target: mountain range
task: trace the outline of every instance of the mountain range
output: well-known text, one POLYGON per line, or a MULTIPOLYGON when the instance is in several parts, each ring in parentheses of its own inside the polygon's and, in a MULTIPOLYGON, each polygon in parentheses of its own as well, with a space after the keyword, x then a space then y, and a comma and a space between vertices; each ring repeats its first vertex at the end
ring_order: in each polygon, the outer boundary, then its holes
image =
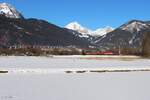
POLYGON ((84 27, 77 22, 72 22, 67 25, 64 27, 60 27, 56 25, 50 23, 44 20, 34 19, 36 18, 30 18, 28 19, 23 17, 23 15, 12 6, 9 4, 5 3, 1 3, 0 6, 0 47, 2 48, 6 47, 5 48, 16 45, 29 46, 57 46, 68 47, 89 48, 98 48, 102 50, 107 50, 119 48, 140 48, 142 44, 142 40, 143 40, 145 34, 150 32, 150 21, 131 20, 126 23, 115 29, 109 26, 95 30, 87 29, 89 28, 84 27))
POLYGON ((9 4, 3 3, 1 4, 0 5, 0 43, 0 47, 7 47, 19 45, 28 46, 68 46, 85 47, 89 47, 87 46, 91 44, 88 41, 82 38, 77 37, 73 34, 68 31, 68 29, 62 28, 60 27, 43 20, 36 19, 32 18, 28 19, 24 18, 16 9, 9 4))
POLYGON ((145 34, 150 32, 150 26, 149 22, 145 21, 136 20, 132 20, 128 22, 115 29, 115 30, 105 35, 98 39, 95 43, 105 49, 120 48, 118 47, 125 48, 142 48, 142 42, 145 35, 145 34))
POLYGON ((89 29, 85 27, 84 27, 77 22, 73 22, 69 23, 69 24, 65 26, 65 28, 76 31, 82 34, 78 36, 80 37, 84 37, 88 38, 89 36, 98 37, 102 36, 114 30, 112 27, 108 26, 104 28, 100 28, 95 30, 94 31, 89 29))

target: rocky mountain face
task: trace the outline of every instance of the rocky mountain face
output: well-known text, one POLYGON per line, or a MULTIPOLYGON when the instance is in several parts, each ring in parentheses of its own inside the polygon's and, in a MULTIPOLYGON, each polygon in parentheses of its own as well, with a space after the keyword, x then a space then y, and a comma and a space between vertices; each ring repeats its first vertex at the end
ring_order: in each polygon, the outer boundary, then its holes
POLYGON ((146 22, 137 20, 134 20, 130 21, 128 23, 124 24, 118 28, 111 32, 99 38, 95 43, 101 47, 101 48, 105 49, 120 48, 118 47, 125 48, 141 48, 144 35, 146 33, 150 32, 150 26, 149 22, 146 22))

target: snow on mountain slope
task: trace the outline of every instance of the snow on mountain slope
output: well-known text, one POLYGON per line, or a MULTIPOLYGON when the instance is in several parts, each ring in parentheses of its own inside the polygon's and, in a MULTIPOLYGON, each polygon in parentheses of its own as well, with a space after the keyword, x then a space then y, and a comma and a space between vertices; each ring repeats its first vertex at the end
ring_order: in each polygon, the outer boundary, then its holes
POLYGON ((127 23, 119 28, 123 29, 122 30, 128 31, 132 33, 136 31, 137 32, 138 32, 144 29, 149 28, 148 24, 147 24, 144 22, 136 20, 132 20, 134 21, 129 21, 131 22, 127 23))
POLYGON ((112 27, 109 26, 105 26, 107 27, 96 29, 98 30, 93 31, 92 35, 95 36, 102 36, 114 30, 112 27))
POLYGON ((80 33, 82 34, 79 34, 79 37, 83 37, 88 38, 90 34, 92 31, 82 26, 77 22, 71 22, 73 23, 69 23, 69 24, 65 26, 65 28, 76 31, 80 33))
POLYGON ((14 7, 9 4, 5 3, 0 3, 0 14, 4 14, 6 17, 11 18, 22 18, 22 16, 14 7))
POLYGON ((92 36, 97 37, 102 36, 114 30, 113 28, 108 26, 104 28, 100 28, 94 31, 89 29, 85 27, 84 27, 77 22, 71 22, 73 23, 69 23, 69 24, 65 26, 65 28, 73 30, 78 32, 82 34, 84 36, 82 37, 92 36))
POLYGON ((142 34, 145 34, 141 31, 145 31, 145 32, 150 29, 150 25, 146 22, 137 20, 131 20, 133 21, 129 21, 129 22, 125 24, 120 27, 121 30, 127 31, 133 34, 131 40, 130 38, 129 44, 132 44, 138 41, 140 42, 141 40, 142 34))
POLYGON ((95 40, 97 41, 93 42, 96 43, 96 44, 101 46, 103 48, 108 50, 110 49, 119 48, 119 47, 124 49, 125 48, 131 48, 135 49, 136 47, 139 51, 142 49, 140 49, 142 45, 143 37, 144 39, 145 34, 150 32, 150 24, 149 26, 148 22, 137 20, 132 20, 122 25, 118 28, 117 28, 113 31, 95 40))

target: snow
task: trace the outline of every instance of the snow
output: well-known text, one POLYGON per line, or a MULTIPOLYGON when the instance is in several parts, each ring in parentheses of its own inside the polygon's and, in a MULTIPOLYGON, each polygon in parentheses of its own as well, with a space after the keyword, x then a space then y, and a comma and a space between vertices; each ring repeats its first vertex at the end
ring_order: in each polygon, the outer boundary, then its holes
POLYGON ((45 57, 27 57, 19 56, 17 57, 13 56, 9 56, 7 57, 0 57, 0 68, 31 68, 29 69, 36 68, 71 68, 104 68, 109 67, 107 68, 118 67, 128 67, 132 68, 136 67, 138 68, 149 67, 150 65, 150 60, 148 59, 141 59, 137 57, 131 56, 132 57, 124 56, 119 57, 117 56, 109 56, 111 57, 103 56, 63 56, 45 57))
POLYGON ((123 26, 120 28, 123 30, 130 31, 128 32, 134 33, 136 29, 136 32, 142 31, 141 30, 149 27, 147 24, 140 22, 135 21, 131 23, 123 26))
POLYGON ((75 21, 76 22, 72 22, 65 26, 65 28, 73 30, 78 32, 81 33, 82 36, 79 37, 86 37, 87 38, 89 36, 94 36, 95 37, 102 36, 114 30, 112 27, 108 26, 103 28, 98 28, 100 29, 94 30, 94 31, 85 27, 84 27, 77 22, 75 21))
MULTIPOLYGON (((91 32, 92 31, 82 26, 77 22, 75 21, 76 22, 72 22, 65 26, 65 28, 70 29, 76 31, 80 33, 79 36, 79 37, 83 38, 81 37, 89 38, 89 35, 91 32)), ((74 35, 74 32, 73 33, 74 35)))
POLYGON ((110 70, 139 69, 150 69, 150 59, 143 59, 139 57, 135 56, 85 56, 76 55, 72 56, 65 56, 43 57, 37 57, 15 56, 0 56, 0 70, 7 70, 11 73, 5 74, 1 73, 0 82, 0 100, 59 100, 101 100, 99 99, 106 100, 146 100, 150 97, 149 92, 150 94, 150 86, 149 88, 150 80, 150 74, 148 71, 134 72, 119 72, 97 73, 64 73, 64 71, 73 70, 73 71, 82 70, 95 70, 105 69, 110 70))
POLYGON ((99 38, 92 43, 98 43, 99 42, 107 36, 106 34, 104 35, 102 37, 101 36, 99 40, 99 38))
POLYGON ((24 75, 1 75, 0 82, 0 100, 51 100, 101 100, 99 99, 106 100, 146 100, 150 98, 150 86, 149 88, 150 80, 150 73, 148 72, 137 72, 133 73, 111 73, 91 74, 75 74, 77 75, 71 74, 71 75, 66 74, 36 75, 30 75, 32 74, 24 75))
POLYGON ((130 45, 133 44, 133 40, 132 38, 129 42, 130 45))
POLYGON ((23 28, 16 25, 13 26, 20 30, 24 29, 23 28))
POLYGON ((0 12, 1 14, 5 14, 6 17, 13 18, 21 18, 20 14, 12 5, 5 3, 0 3, 0 12))
POLYGON ((80 30, 84 30, 84 29, 79 23, 75 21, 76 22, 72 22, 65 26, 65 27, 69 29, 80 30))
POLYGON ((133 35, 133 36, 129 42, 130 45, 133 44, 134 40, 136 39, 136 35, 133 35))
POLYGON ((115 29, 111 28, 113 27, 107 26, 106 27, 97 29, 98 30, 92 31, 94 32, 90 35, 97 36, 103 36, 110 32, 111 32, 115 29))

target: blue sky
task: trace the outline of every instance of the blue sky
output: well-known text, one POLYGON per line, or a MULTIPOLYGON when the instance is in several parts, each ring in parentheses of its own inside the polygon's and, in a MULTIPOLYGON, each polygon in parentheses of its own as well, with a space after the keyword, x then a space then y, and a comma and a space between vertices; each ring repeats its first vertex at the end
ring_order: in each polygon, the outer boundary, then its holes
POLYGON ((26 18, 30 18, 30 17, 34 18, 43 19, 48 21, 52 23, 63 27, 65 25, 73 21, 76 21, 88 28, 95 29, 101 27, 108 26, 117 27, 126 22, 133 19, 146 20, 150 20, 150 0, 1 0, 0 2, 6 2, 11 4, 15 6, 26 18))

